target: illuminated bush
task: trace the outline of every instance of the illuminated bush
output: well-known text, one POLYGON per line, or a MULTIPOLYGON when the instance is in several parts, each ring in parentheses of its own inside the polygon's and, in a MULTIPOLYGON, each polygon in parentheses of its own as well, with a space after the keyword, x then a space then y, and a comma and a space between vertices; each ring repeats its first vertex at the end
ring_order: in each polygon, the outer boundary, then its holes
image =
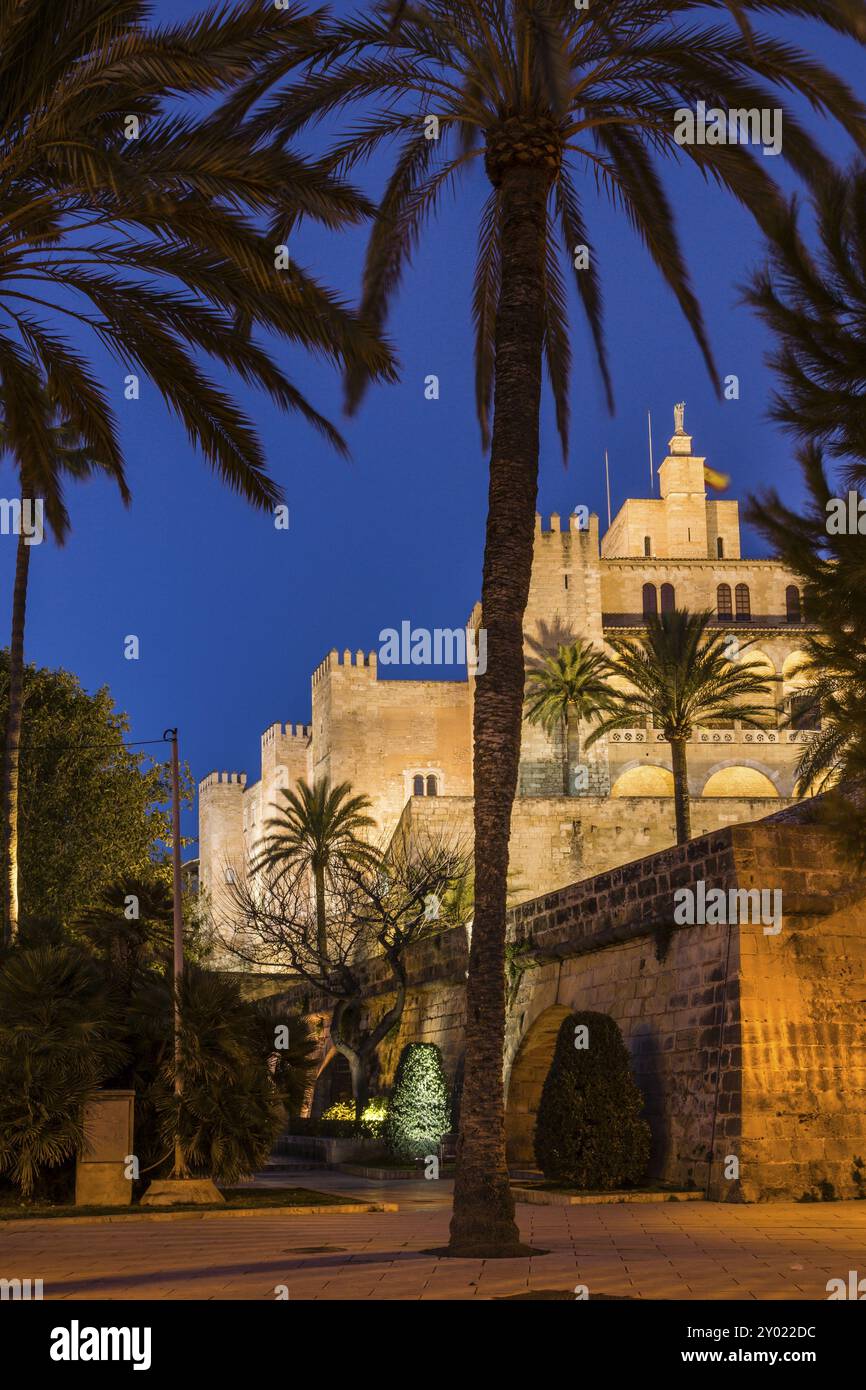
POLYGON ((384 1130, 385 1144, 390 1154, 397 1158, 409 1160, 436 1153, 440 1139, 450 1128, 449 1094, 439 1048, 433 1044, 413 1043, 405 1047, 399 1061, 384 1130))
MULTIPOLYGON (((367 1126, 378 1126, 385 1120, 387 1112, 387 1097, 373 1097, 367 1104, 362 1114, 359 1124, 367 1126)), ((355 1121, 355 1106, 353 1100, 346 1099, 333 1102, 322 1114, 322 1121, 355 1121)))
POLYGON ((628 1053, 616 1022, 608 1015, 583 1011, 565 1019, 560 1028, 551 1067, 543 1087, 535 1129, 535 1155, 546 1179, 589 1190, 610 1190, 639 1183, 645 1176, 649 1160, 650 1128, 640 1116, 644 1098, 631 1075, 628 1053), (586 1028, 587 1047, 576 1047, 577 1028, 586 1028))

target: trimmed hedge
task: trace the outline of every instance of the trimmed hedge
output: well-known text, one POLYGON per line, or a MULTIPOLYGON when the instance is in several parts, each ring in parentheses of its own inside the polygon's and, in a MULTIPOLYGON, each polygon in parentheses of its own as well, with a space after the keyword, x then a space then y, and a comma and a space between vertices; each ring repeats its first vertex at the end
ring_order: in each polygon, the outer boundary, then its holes
POLYGON ((412 1043, 404 1047, 396 1071, 394 1085, 384 1126, 384 1139, 387 1150, 394 1158, 412 1160, 436 1153, 441 1137, 450 1131, 449 1091, 443 1068, 441 1052, 436 1044, 412 1043))
POLYGON ((641 1117, 644 1099, 631 1074, 629 1056, 617 1024, 609 1015, 582 1011, 565 1019, 560 1027, 552 1064, 543 1088, 535 1127, 535 1150, 537 1162, 548 1180, 583 1189, 605 1191, 639 1184, 646 1177, 650 1150, 650 1127, 641 1117), (588 1029, 588 1047, 580 1048, 575 1045, 579 1026, 588 1029))

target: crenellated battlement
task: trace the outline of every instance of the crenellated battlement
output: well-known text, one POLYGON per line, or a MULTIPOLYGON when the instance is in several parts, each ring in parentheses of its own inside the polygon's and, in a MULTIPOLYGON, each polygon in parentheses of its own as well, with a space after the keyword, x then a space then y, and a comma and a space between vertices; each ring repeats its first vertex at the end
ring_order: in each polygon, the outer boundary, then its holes
POLYGON ((342 653, 333 648, 315 670, 312 679, 313 686, 318 685, 327 675, 330 671, 339 668, 354 669, 375 675, 377 668, 378 656, 376 650, 365 654, 362 648, 353 652, 349 649, 344 649, 342 653))
POLYGON ((243 773, 223 771, 212 771, 199 782, 199 793, 203 792, 205 789, 220 785, 226 786, 233 785, 240 787, 245 787, 247 780, 247 774, 243 773))
POLYGON ((550 516, 546 527, 544 523, 544 518, 540 513, 536 513, 535 529, 537 534, 547 537, 559 534, 575 534, 588 537, 598 530, 598 515, 590 512, 587 525, 581 525, 581 518, 578 514, 573 513, 563 519, 560 513, 554 512, 550 516))
POLYGON ((279 740, 288 739, 304 743, 308 741, 311 735, 312 729, 311 725, 276 722, 269 727, 261 734, 261 744, 263 749, 275 743, 279 740))

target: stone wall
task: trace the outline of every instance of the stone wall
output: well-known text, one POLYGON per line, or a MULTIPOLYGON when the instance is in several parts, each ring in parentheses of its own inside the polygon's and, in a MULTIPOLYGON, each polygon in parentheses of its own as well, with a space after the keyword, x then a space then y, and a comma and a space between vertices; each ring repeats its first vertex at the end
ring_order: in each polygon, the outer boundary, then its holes
MULTIPOLYGON (((860 1195, 854 1160, 866 1156, 866 904, 857 876, 839 858, 827 830, 803 820, 803 807, 759 822, 725 828, 524 903, 509 912, 509 940, 529 951, 536 965, 516 978, 508 1015, 504 1068, 509 1156, 517 1167, 531 1166, 534 1118, 560 1021, 576 1010, 610 1013, 623 1031, 653 1134, 652 1174, 665 1180, 706 1190, 716 1200, 790 1200, 822 1193, 848 1197, 860 1195), (763 922, 681 925, 675 921, 675 893, 700 881, 709 889, 781 891, 783 922, 779 934, 765 932, 763 922)), ((465 1005, 466 933, 461 929, 421 943, 410 953, 410 993, 401 1026, 382 1048, 379 1087, 389 1086, 401 1050, 408 1041, 433 1041, 441 1047, 452 1078, 460 1065, 465 1005)), ((328 1002, 297 985, 284 996, 287 1010, 305 1012, 318 1021, 326 1061, 328 1002)), ((370 1018, 386 1008, 391 989, 384 961, 367 961, 370 1018)))

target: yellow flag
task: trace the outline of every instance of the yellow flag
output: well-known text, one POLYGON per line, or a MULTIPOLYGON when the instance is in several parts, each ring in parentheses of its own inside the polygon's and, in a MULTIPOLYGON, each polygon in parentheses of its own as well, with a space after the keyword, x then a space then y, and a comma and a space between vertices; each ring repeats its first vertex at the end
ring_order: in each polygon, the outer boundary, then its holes
POLYGON ((729 488, 731 480, 730 476, 719 472, 704 464, 704 480, 707 486, 716 490, 723 490, 729 488))

